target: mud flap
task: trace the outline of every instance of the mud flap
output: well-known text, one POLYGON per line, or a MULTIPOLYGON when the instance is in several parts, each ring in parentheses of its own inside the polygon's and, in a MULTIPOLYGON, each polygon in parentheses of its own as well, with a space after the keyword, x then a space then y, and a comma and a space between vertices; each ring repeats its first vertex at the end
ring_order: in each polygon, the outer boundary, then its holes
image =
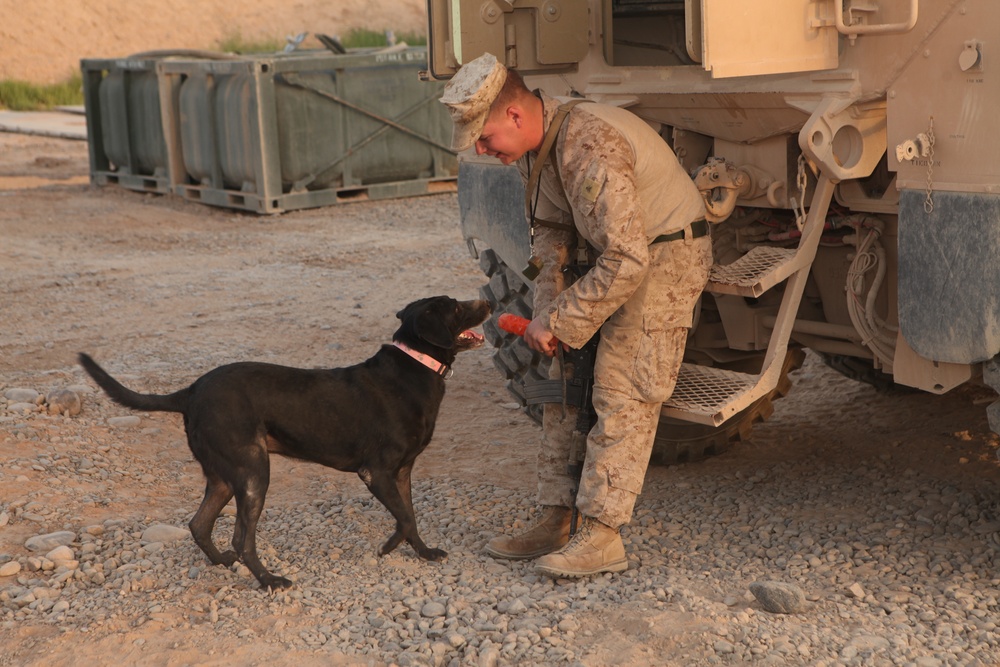
POLYGON ((922 191, 904 190, 900 195, 898 234, 898 252, 899 318, 901 334, 920 356, 936 361, 966 364, 988 360, 1000 352, 1000 262, 1000 195, 973 193, 933 192, 933 211, 928 213, 924 206, 926 194, 922 191))

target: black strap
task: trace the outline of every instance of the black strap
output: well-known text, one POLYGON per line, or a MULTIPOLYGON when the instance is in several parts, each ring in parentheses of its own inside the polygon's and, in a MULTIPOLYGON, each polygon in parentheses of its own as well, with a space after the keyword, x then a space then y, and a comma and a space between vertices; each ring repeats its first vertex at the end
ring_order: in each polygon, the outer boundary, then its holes
POLYGON ((538 226, 546 227, 566 231, 571 231, 575 230, 575 225, 568 223, 543 219, 532 216, 533 223, 538 226))
MULTIPOLYGON (((708 234, 709 229, 707 221, 702 219, 692 222, 690 226, 691 233, 689 238, 693 239, 699 238, 708 234)), ((650 245, 658 243, 675 241, 676 240, 681 240, 685 238, 686 228, 675 232, 667 234, 661 234, 650 241, 650 245)))

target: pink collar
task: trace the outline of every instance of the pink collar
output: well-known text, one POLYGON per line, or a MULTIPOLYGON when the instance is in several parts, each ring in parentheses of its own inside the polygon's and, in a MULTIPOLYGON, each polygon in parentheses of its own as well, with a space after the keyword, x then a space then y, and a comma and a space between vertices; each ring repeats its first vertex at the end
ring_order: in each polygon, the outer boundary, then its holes
POLYGON ((417 351, 398 341, 394 341, 393 345, 403 351, 408 355, 433 371, 443 378, 449 378, 453 373, 452 368, 425 354, 417 351))

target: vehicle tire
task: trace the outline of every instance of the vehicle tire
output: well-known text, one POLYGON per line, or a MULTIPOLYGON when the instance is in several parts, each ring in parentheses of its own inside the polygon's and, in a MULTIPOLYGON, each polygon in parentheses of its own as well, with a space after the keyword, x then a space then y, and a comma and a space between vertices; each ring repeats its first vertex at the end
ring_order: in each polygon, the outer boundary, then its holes
POLYGON ((787 351, 781 374, 776 388, 747 407, 720 426, 715 427, 678 420, 661 416, 652 451, 650 464, 667 465, 697 461, 725 452, 736 442, 749 439, 754 425, 769 418, 773 411, 773 401, 786 396, 791 387, 790 372, 801 367, 806 354, 800 349, 792 348, 787 351))
MULTIPOLYGON (((506 332, 499 328, 497 321, 501 314, 508 313, 531 318, 532 307, 530 287, 491 250, 487 249, 480 253, 480 267, 489 280, 480 290, 481 298, 488 300, 493 307, 493 315, 483 324, 484 336, 496 348, 493 357, 494 364, 505 379, 507 388, 525 408, 525 413, 541 424, 542 405, 525 406, 524 383, 547 378, 550 359, 531 350, 520 337, 506 332)), ((805 354, 801 350, 793 349, 788 352, 778 387, 733 417, 720 427, 713 427, 661 417, 650 460, 651 464, 664 465, 696 461, 725 452, 735 442, 749 438, 754 423, 769 418, 773 411, 772 401, 785 395, 791 386, 787 373, 801 366, 805 354)))
POLYGON ((843 355, 820 353, 820 357, 827 366, 848 378, 855 381, 870 385, 881 393, 898 391, 907 393, 911 391, 911 388, 896 384, 892 375, 886 373, 873 367, 870 360, 856 358, 843 355))
POLYGON ((519 401, 528 415, 540 425, 542 417, 542 405, 526 405, 524 387, 525 382, 548 379, 549 358, 530 349, 521 337, 504 331, 497 325, 500 315, 508 313, 527 318, 532 315, 532 295, 529 286, 490 249, 480 252, 480 266, 489 281, 479 289, 481 297, 489 302, 493 309, 492 316, 482 325, 486 340, 494 347, 493 362, 506 381, 506 387, 519 401))

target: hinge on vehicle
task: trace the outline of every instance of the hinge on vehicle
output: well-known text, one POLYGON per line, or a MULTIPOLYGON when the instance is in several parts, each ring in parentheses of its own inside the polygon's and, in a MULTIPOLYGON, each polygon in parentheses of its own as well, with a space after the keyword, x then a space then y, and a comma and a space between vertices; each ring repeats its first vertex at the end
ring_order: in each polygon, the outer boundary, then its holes
POLYGON ((809 26, 811 29, 832 28, 836 28, 837 22, 834 15, 835 7, 831 1, 822 1, 816 3, 816 16, 809 21, 809 26))

